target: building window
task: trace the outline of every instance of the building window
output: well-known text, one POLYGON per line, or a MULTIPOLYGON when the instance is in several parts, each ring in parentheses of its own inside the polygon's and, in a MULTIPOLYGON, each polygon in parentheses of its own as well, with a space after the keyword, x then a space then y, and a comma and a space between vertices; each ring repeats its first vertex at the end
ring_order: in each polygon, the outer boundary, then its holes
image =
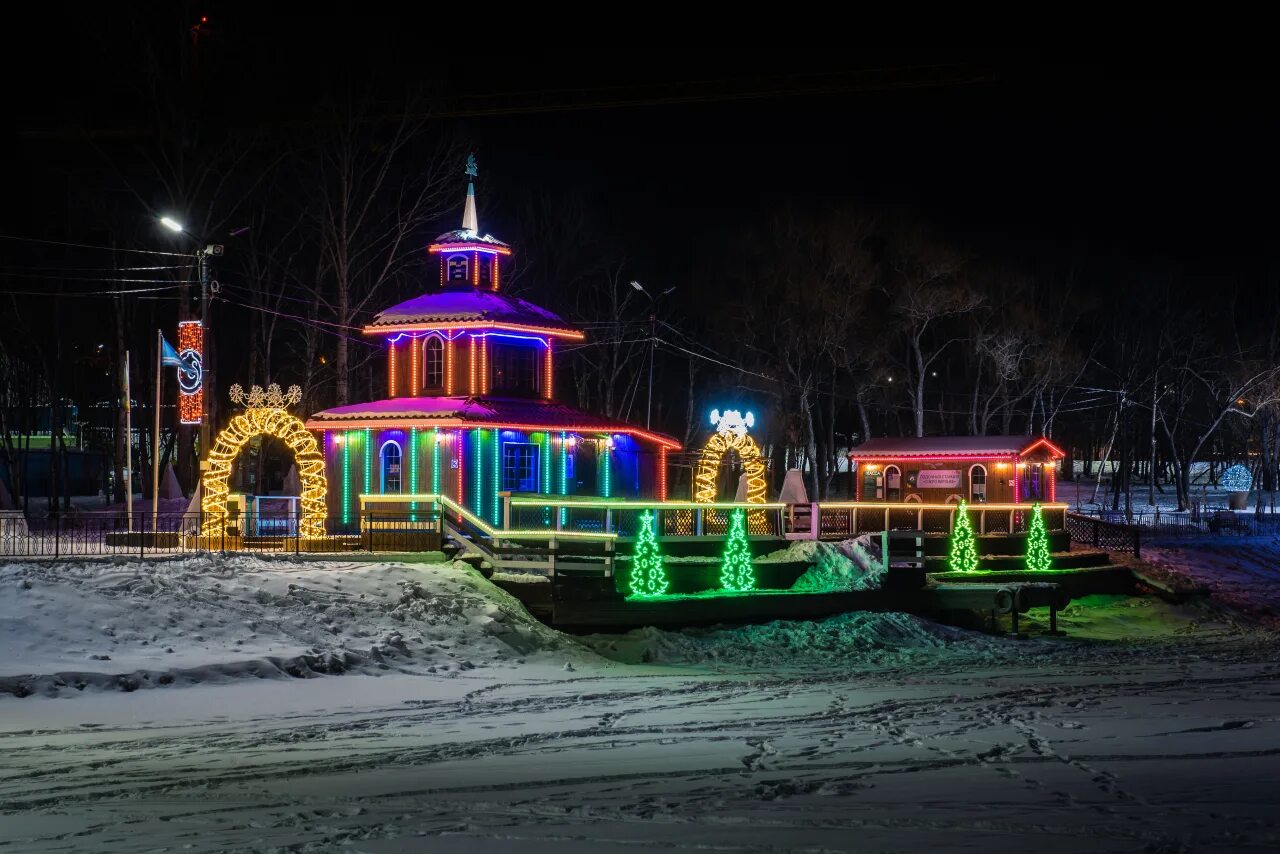
POLYGON ((535 396, 539 394, 541 389, 541 366, 540 351, 536 347, 493 343, 494 339, 490 337, 491 381, 490 388, 492 392, 535 396))
POLYGON ((469 283, 468 273, 469 261, 466 255, 455 255, 449 256, 447 260, 447 275, 446 277, 448 282, 456 282, 469 283))
POLYGON ((381 451, 381 494, 397 494, 401 492, 401 465, 402 455, 400 445, 393 440, 383 444, 381 451))
POLYGON ((437 389, 442 388, 444 384, 444 343, 438 336, 431 336, 426 339, 424 347, 424 388, 437 389))
POLYGON ((883 489, 883 476, 876 466, 863 466, 863 479, 862 500, 869 501, 882 500, 884 496, 883 489))
POLYGON ((539 453, 539 446, 531 443, 504 442, 502 446, 502 487, 503 491, 538 493, 539 453))
POLYGON ((970 501, 973 503, 982 503, 987 500, 986 489, 986 483, 987 475, 985 467, 981 465, 973 465, 969 471, 970 489, 970 501))
POLYGON ((900 502, 902 499, 902 479, 900 470, 897 466, 892 465, 885 467, 885 499, 889 502, 900 502))

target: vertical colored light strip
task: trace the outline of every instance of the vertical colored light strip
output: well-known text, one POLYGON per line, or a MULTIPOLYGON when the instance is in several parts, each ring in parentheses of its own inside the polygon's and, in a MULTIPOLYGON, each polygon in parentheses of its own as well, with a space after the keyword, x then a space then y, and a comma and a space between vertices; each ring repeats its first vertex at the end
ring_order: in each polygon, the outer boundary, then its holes
POLYGON ((454 347, 450 330, 446 330, 444 354, 445 391, 447 396, 452 396, 454 389, 453 352, 454 347))
POLYGON ((470 371, 469 394, 475 396, 479 394, 479 389, 477 383, 477 367, 478 357, 477 336, 473 333, 470 337, 470 371))
POLYGON ((432 494, 439 495, 441 482, 440 473, 440 460, 439 447, 441 439, 439 429, 437 428, 432 431, 432 436, 431 440, 432 444, 432 494))
POLYGON ((475 469, 475 492, 473 500, 473 509, 477 515, 483 515, 483 431, 475 428, 472 433, 473 452, 472 456, 475 469))
POLYGON ((499 264, 497 255, 495 254, 492 258, 491 287, 492 291, 497 291, 499 288, 499 264))
POLYGON ((368 495, 371 491, 372 445, 371 428, 365 428, 364 433, 364 493, 368 495))
POLYGON ((1013 503, 1020 503, 1020 482, 1021 478, 1018 470, 1019 466, 1016 455, 1012 464, 1014 488, 1013 493, 1013 503))
POLYGON ((393 398, 396 396, 397 348, 397 344, 393 341, 390 346, 389 355, 389 396, 393 398))
POLYGON ((409 343, 409 357, 411 361, 410 372, 410 381, 409 396, 419 396, 422 387, 420 381, 420 369, 421 343, 422 339, 415 337, 411 337, 409 343))
POLYGON ((611 450, 609 440, 602 444, 600 453, 601 487, 601 496, 606 498, 611 497, 611 450))
POLYGON ((658 472, 658 500, 663 501, 667 501, 667 449, 664 445, 659 447, 658 472))
POLYGON ((499 493, 501 486, 501 457, 500 453, 501 445, 499 438, 499 432, 496 427, 492 432, 493 436, 493 480, 494 484, 492 506, 494 524, 498 526, 501 522, 499 493))
POLYGON ((480 366, 480 393, 483 394, 487 393, 489 389, 489 368, 488 359, 489 353, 487 336, 482 336, 480 340, 480 355, 481 359, 480 366))
POLYGON ((350 520, 350 447, 352 439, 352 431, 344 431, 342 439, 342 520, 344 525, 349 524, 350 520))
POLYGON ((551 340, 549 337, 546 342, 544 368, 545 372, 544 379, 544 398, 548 399, 552 399, 553 395, 553 361, 551 340))
MULTIPOLYGON (((539 492, 548 495, 552 494, 551 467, 551 435, 549 431, 542 433, 541 442, 541 463, 542 473, 539 484, 539 492)), ((544 508, 544 515, 543 524, 550 526, 550 508, 544 508)))
MULTIPOLYGON (((414 426, 410 431, 409 476, 410 490, 412 494, 418 494, 418 467, 417 463, 418 451, 418 429, 414 426)), ((416 521, 416 514, 417 502, 410 502, 410 521, 416 521)))
POLYGON ((479 284, 479 252, 473 252, 472 277, 472 282, 474 286, 479 284))
POLYGON ((454 430, 454 439, 456 462, 456 502, 460 505, 464 505, 464 460, 463 435, 461 430, 454 430))
MULTIPOLYGON (((562 431, 560 434, 561 456, 560 479, 560 495, 567 495, 567 470, 568 448, 566 437, 566 433, 562 431)), ((562 507, 559 512, 561 527, 566 523, 566 509, 562 507)))

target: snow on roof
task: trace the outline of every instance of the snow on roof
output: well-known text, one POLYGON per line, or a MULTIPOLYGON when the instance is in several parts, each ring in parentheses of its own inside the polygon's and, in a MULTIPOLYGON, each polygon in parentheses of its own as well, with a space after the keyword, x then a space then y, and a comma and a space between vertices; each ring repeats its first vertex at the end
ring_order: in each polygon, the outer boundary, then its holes
POLYGON ((563 329, 569 328, 563 318, 548 310, 524 300, 490 291, 483 291, 468 287, 464 289, 446 290, 424 294, 384 310, 374 318, 371 327, 455 321, 488 321, 514 323, 563 329))
POLYGON ((473 243, 479 243, 510 248, 508 244, 487 233, 482 235, 477 231, 470 229, 456 229, 437 236, 435 243, 443 245, 473 243))
POLYGON ((985 456, 1010 456, 1022 453, 1043 442, 1054 456, 1062 456, 1060 450, 1040 437, 1021 435, 955 436, 896 438, 881 438, 871 439, 851 450, 847 456, 854 459, 876 459, 881 458, 946 455, 985 456))
POLYGON ((512 398, 403 397, 337 407, 315 413, 305 422, 308 429, 341 429, 354 423, 385 422, 387 426, 505 426, 592 432, 610 432, 634 434, 673 448, 680 448, 679 443, 671 437, 584 412, 568 405, 551 401, 512 398))

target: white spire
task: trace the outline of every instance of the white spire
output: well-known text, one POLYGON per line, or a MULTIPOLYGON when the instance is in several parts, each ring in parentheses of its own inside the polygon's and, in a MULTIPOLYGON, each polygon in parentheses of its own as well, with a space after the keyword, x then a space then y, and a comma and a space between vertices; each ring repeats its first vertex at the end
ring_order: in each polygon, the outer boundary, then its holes
POLYGON ((474 179, 479 173, 473 152, 467 158, 465 172, 469 178, 467 195, 462 225, 462 229, 478 233, 478 219, 476 209, 474 179))
POLYGON ((478 219, 476 210, 474 182, 469 182, 462 224, 463 229, 478 233, 478 219))

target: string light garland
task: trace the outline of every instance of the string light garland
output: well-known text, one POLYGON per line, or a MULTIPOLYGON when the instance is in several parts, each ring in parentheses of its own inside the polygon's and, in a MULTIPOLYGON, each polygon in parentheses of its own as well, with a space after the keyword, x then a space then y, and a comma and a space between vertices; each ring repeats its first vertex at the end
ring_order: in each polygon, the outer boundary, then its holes
POLYGON ((232 401, 248 405, 245 411, 233 418, 227 428, 219 433, 209 453, 209 466, 201 480, 201 509, 204 517, 200 533, 205 537, 224 536, 226 531, 229 483, 234 461, 246 444, 254 437, 264 435, 280 439, 293 452, 301 484, 299 534, 304 540, 324 537, 325 501, 327 486, 324 469, 324 457, 314 435, 308 431, 302 420, 289 413, 284 406, 301 401, 301 389, 295 385, 282 395, 278 384, 271 384, 265 392, 257 385, 246 395, 237 383, 229 389, 232 401))
POLYGON ((649 598, 665 594, 669 586, 663 557, 657 542, 654 527, 654 513, 647 511, 640 516, 640 526, 629 573, 629 585, 631 596, 637 598, 649 598))
POLYGON ((736 410, 728 410, 723 415, 717 410, 712 411, 712 422, 718 429, 708 440, 703 449, 695 476, 694 499, 696 503, 712 503, 716 501, 719 470, 723 455, 731 451, 737 453, 747 478, 746 502, 754 504, 764 504, 766 499, 765 463, 759 447, 747 432, 747 428, 754 425, 754 416, 749 411, 744 417, 736 410))
POLYGON ((966 502, 962 499, 956 507, 956 519, 950 541, 949 568, 954 572, 975 572, 978 568, 978 560, 975 537, 966 502))
POLYGON ((1028 569, 1034 571, 1048 571, 1051 567, 1052 559, 1050 553, 1046 526, 1043 518, 1041 504, 1035 501, 1032 510, 1032 515, 1027 538, 1027 548, 1026 561, 1028 569))
POLYGON ((729 529, 721 564, 720 577, 722 589, 738 592, 748 591, 755 588, 756 580, 752 563, 752 557, 746 533, 746 513, 741 509, 736 509, 731 512, 729 529))
MULTIPOLYGON (((417 463, 418 447, 418 428, 414 427, 410 429, 409 452, 409 476, 410 492, 415 495, 418 491, 418 467, 417 463)), ((410 502, 410 521, 416 521, 417 502, 410 502)))
POLYGON ((393 398, 396 397, 397 361, 397 343, 391 342, 389 348, 389 397, 393 398))

